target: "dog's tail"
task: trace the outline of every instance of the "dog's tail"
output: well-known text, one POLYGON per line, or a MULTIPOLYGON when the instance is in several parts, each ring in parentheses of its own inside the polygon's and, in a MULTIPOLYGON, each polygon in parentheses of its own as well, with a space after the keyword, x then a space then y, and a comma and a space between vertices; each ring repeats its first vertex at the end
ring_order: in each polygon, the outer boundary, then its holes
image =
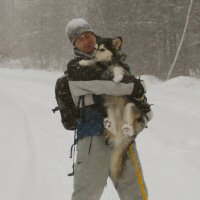
POLYGON ((114 147, 111 158, 110 170, 110 174, 113 181, 116 182, 117 180, 120 176, 121 175, 123 166, 124 160, 126 157, 126 153, 127 149, 130 144, 130 141, 123 141, 121 144, 116 147, 114 147))

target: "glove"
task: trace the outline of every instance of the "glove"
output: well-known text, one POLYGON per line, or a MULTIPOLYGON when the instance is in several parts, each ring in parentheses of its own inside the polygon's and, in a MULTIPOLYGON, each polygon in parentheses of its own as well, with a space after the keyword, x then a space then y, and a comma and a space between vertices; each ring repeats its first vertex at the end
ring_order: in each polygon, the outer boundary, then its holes
MULTIPOLYGON (((143 119, 144 124, 148 124, 146 123, 151 120, 153 117, 153 113, 151 109, 151 105, 152 105, 154 104, 149 105, 151 104, 149 104, 146 102, 139 102, 141 103, 137 104, 137 106, 140 110, 141 112, 141 116, 143 119)), ((141 118, 140 121, 142 122, 141 118)))
POLYGON ((146 113, 150 112, 151 111, 151 107, 150 109, 151 105, 146 102, 140 102, 137 104, 138 108, 142 111, 141 112, 145 114, 146 113))
POLYGON ((133 80, 134 86, 133 90, 130 96, 130 99, 139 99, 143 97, 146 92, 146 89, 144 81, 143 81, 139 79, 135 79, 133 80))

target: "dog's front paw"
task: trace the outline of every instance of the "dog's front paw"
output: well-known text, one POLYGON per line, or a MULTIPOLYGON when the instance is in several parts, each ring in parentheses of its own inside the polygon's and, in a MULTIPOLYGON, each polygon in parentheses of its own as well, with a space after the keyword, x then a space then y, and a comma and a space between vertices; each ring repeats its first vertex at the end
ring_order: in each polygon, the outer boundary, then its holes
POLYGON ((79 65, 84 66, 90 66, 95 65, 96 61, 97 60, 93 59, 91 60, 81 60, 79 61, 79 65))
POLYGON ((114 76, 113 81, 118 82, 120 82, 122 80, 125 73, 125 72, 123 68, 119 66, 115 66, 113 70, 113 72, 114 76))
POLYGON ((122 133, 126 136, 133 136, 134 134, 134 132, 132 126, 128 124, 124 124, 122 127, 122 133))
POLYGON ((115 76, 113 79, 114 82, 119 82, 123 79, 123 75, 117 75, 119 76, 115 76))
POLYGON ((79 63, 79 65, 84 66, 88 66, 89 65, 89 61, 87 60, 80 60, 79 63))

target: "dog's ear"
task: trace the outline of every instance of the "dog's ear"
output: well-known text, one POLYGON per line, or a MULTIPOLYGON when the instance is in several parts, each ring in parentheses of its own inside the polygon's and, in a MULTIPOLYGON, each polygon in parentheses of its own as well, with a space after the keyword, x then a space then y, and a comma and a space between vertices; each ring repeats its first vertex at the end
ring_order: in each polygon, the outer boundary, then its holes
POLYGON ((122 45, 122 38, 121 37, 117 37, 112 39, 112 43, 113 47, 117 50, 120 50, 122 45))

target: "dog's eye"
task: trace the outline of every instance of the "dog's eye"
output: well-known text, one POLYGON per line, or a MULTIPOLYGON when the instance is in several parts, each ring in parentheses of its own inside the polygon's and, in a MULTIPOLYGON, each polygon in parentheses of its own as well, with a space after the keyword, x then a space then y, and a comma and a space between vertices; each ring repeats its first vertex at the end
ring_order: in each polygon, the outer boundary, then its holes
POLYGON ((102 52, 106 50, 105 49, 101 49, 98 51, 102 52))

